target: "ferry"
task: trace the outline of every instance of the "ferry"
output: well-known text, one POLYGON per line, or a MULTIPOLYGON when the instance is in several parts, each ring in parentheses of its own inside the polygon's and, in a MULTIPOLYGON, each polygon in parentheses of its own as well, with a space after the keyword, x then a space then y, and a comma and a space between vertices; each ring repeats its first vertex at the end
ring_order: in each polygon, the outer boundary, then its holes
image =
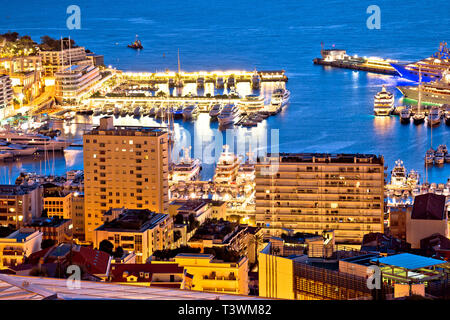
POLYGON ((377 93, 374 97, 374 114, 377 116, 389 116, 394 109, 394 95, 390 92, 387 91, 384 85, 383 85, 381 91, 377 93))
POLYGON ((240 111, 238 107, 236 105, 232 104, 228 104, 223 107, 223 108, 221 112, 217 117, 220 125, 223 126, 231 124, 234 124, 238 119, 240 115, 240 111))
POLYGON ((400 77, 416 82, 419 81, 419 69, 421 69, 423 74, 422 79, 423 82, 430 82, 435 81, 440 79, 444 71, 448 70, 450 67, 449 53, 450 55, 449 49, 446 42, 441 42, 438 51, 429 57, 416 62, 404 65, 396 63, 391 63, 392 66, 396 71, 400 77))
POLYGON ((440 108, 437 106, 433 106, 430 111, 428 115, 427 122, 428 120, 428 125, 433 126, 439 125, 441 121, 441 115, 440 108))
POLYGON ((218 184, 230 184, 235 182, 237 175, 239 170, 240 162, 239 158, 234 154, 229 151, 229 145, 223 145, 223 151, 220 156, 218 160, 214 177, 213 176, 213 181, 218 184))
POLYGON ((240 108, 241 112, 249 114, 253 113, 258 112, 264 109, 264 97, 257 95, 247 95, 247 96, 239 101, 238 106, 240 108))
POLYGON ((184 151, 184 156, 179 163, 173 165, 172 167, 171 182, 177 183, 181 181, 187 182, 197 180, 199 176, 201 169, 201 163, 199 159, 192 159, 189 154, 189 149, 185 148, 184 151))

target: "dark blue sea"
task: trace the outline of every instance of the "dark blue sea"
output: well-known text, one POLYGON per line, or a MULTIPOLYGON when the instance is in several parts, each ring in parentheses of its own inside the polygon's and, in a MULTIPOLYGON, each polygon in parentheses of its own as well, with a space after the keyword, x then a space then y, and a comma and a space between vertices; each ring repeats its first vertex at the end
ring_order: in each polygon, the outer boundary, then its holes
MULTIPOLYGON (((279 129, 279 151, 286 152, 373 153, 383 155, 390 172, 396 159, 402 159, 407 169, 416 169, 425 177, 424 156, 431 143, 431 130, 428 126, 401 125, 397 116, 382 119, 373 117, 373 97, 383 84, 400 99, 402 94, 394 88, 398 80, 394 77, 340 69, 328 69, 313 65, 312 59, 320 55, 321 41, 325 46, 346 49, 348 53, 363 56, 377 56, 405 61, 415 61, 429 56, 437 50, 440 41, 450 41, 450 3, 446 1, 375 1, 381 10, 381 29, 367 29, 366 22, 368 16, 366 9, 373 1, 281 1, 240 1, 236 0, 222 1, 83 1, 0 1, 0 34, 10 30, 29 35, 37 42, 43 34, 57 38, 70 36, 76 43, 104 56, 105 64, 127 71, 159 71, 177 69, 177 49, 180 53, 182 71, 229 69, 240 70, 285 70, 289 80, 286 87, 291 91, 290 105, 280 114, 268 119, 253 130, 262 134, 271 129, 279 129), (66 26, 66 9, 73 3, 81 8, 81 30, 69 30, 66 26), (125 46, 134 40, 137 33, 145 48, 137 53, 125 46)), ((12 182, 21 171, 61 173, 69 169, 83 169, 82 150, 72 150, 47 162, 28 160, 4 164, 0 171, 0 183, 12 182)), ((188 130, 195 139, 206 136, 211 128, 207 120, 197 123, 176 123, 188 130)), ((427 170, 430 182, 446 182, 450 175, 450 163, 440 168, 434 167, 427 170)), ((450 127, 442 124, 432 132, 433 148, 442 143, 450 144, 450 127)), ((65 130, 65 135, 79 137, 81 131, 80 125, 65 130)), ((206 179, 211 178, 214 166, 206 166, 202 176, 206 179)))

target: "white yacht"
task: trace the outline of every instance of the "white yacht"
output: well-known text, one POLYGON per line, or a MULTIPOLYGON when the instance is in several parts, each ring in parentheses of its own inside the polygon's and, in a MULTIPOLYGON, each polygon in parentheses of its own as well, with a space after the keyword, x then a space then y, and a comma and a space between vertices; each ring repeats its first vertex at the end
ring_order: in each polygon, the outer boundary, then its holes
POLYGON ((31 147, 36 147, 38 151, 61 151, 72 144, 70 141, 59 139, 52 139, 49 137, 39 134, 35 134, 19 132, 11 131, 4 131, 0 133, 0 140, 15 144, 19 144, 31 147))
POLYGON ((248 95, 239 101, 239 102, 238 106, 242 112, 249 114, 261 111, 264 109, 264 97, 256 95, 248 95))
POLYGON ((172 169, 171 182, 177 183, 181 181, 187 182, 190 181, 197 180, 199 176, 201 168, 201 163, 199 159, 192 159, 189 153, 189 149, 184 149, 184 156, 179 163, 173 164, 172 169))
POLYGON ((238 107, 236 105, 232 104, 228 104, 223 107, 223 108, 221 112, 218 117, 219 124, 222 126, 230 124, 234 124, 238 119, 240 115, 240 111, 238 107))
POLYGON ((415 188, 416 185, 418 185, 420 178, 419 173, 416 171, 412 169, 408 174, 407 177, 407 183, 410 187, 411 188, 415 188))
POLYGON ((224 144, 223 149, 224 149, 220 156, 218 160, 215 173, 213 180, 215 183, 222 184, 230 184, 235 182, 239 169, 240 165, 240 161, 238 157, 233 153, 229 152, 229 146, 224 144))
POLYGON ((441 112, 439 107, 437 106, 433 106, 430 110, 429 114, 428 115, 428 124, 431 126, 439 125, 441 121, 441 112))
POLYGON ((289 101, 290 95, 290 91, 284 88, 275 88, 272 94, 271 100, 271 104, 272 104, 276 105, 281 104, 281 107, 285 106, 289 101))
POLYGON ((394 95, 386 90, 385 86, 383 86, 381 91, 377 93, 374 97, 374 112, 376 116, 389 116, 394 109, 394 95))
POLYGON ((4 143, 0 144, 0 152, 7 153, 8 153, 13 156, 28 156, 32 155, 37 152, 37 148, 35 147, 31 147, 26 145, 9 143, 4 143))
POLYGON ((399 160, 395 161, 396 164, 391 173, 390 187, 394 188, 403 188, 407 183, 407 172, 403 164, 403 161, 399 160))

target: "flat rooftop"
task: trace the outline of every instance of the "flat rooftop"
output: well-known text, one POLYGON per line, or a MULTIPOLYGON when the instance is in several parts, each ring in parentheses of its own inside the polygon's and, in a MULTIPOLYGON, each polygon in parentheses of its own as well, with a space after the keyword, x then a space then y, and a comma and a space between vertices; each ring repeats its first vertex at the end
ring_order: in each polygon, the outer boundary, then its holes
POLYGON ((411 270, 435 266, 444 264, 448 264, 448 262, 441 260, 431 258, 407 253, 403 253, 395 255, 389 256, 382 258, 376 258, 371 260, 371 262, 376 263, 377 261, 381 264, 393 266, 411 270))
POLYGON ((29 236, 35 232, 34 230, 32 231, 27 231, 17 230, 6 237, 6 239, 14 239, 18 242, 22 242, 29 236))
POLYGON ((38 183, 33 185, 26 185, 28 186, 22 185, 0 185, 0 196, 9 196, 24 195, 32 191, 38 187, 38 183))
POLYGON ((168 214, 155 213, 147 209, 125 209, 122 214, 119 215, 119 217, 109 222, 105 222, 102 226, 99 227, 95 230, 103 231, 126 232, 143 232, 148 229, 152 229, 169 216, 168 214))
MULTIPOLYGON (((272 154, 268 153, 266 157, 279 157, 280 162, 289 163, 331 163, 366 164, 375 164, 384 165, 384 159, 382 156, 373 154, 340 154, 318 153, 286 153, 272 154)), ((261 157, 257 159, 257 163, 263 161, 261 157)))
POLYGON ((32 227, 58 227, 70 221, 70 219, 56 219, 52 217, 53 218, 40 217, 42 218, 36 218, 32 219, 32 222, 27 224, 27 226, 32 227))
POLYGON ((167 129, 160 127, 152 127, 130 126, 115 126, 111 129, 100 128, 100 125, 90 131, 85 133, 84 136, 95 135, 102 135, 125 136, 159 136, 167 134, 167 129))

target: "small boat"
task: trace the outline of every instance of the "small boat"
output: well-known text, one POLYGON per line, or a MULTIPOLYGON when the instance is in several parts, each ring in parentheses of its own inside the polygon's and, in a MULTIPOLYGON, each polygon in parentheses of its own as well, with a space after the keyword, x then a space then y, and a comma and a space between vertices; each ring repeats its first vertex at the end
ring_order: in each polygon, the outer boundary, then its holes
POLYGON ((428 165, 432 165, 434 161, 434 156, 435 152, 431 147, 426 153, 425 159, 425 163, 428 165))
POLYGON ((422 112, 418 112, 414 114, 412 118, 413 118, 414 125, 415 123, 416 125, 424 123, 425 119, 425 114, 422 112))
POLYGON ((219 104, 215 104, 211 109, 209 113, 209 115, 211 118, 211 120, 216 120, 218 115, 220 114, 221 110, 221 105, 219 104))
POLYGON ((140 107, 138 105, 134 110, 134 116, 135 118, 139 118, 141 115, 140 107))
POLYGON ((136 34, 136 40, 133 43, 128 45, 128 47, 134 49, 138 50, 143 49, 143 47, 140 40, 137 39, 138 37, 136 34))
POLYGON ((248 118, 246 119, 244 119, 241 123, 242 126, 247 127, 253 127, 257 126, 258 123, 248 118))
POLYGON ((180 105, 173 108, 173 114, 174 118, 181 118, 183 114, 183 107, 180 105))
POLYGON ((450 153, 447 153, 444 158, 444 159, 446 163, 450 163, 450 153))
POLYGON ((434 159, 434 163, 438 165, 444 164, 444 153, 440 152, 436 152, 435 155, 434 159))
POLYGON ((197 107, 194 105, 190 105, 183 109, 183 118, 184 120, 188 120, 192 119, 196 114, 197 116, 197 107))
POLYGON ((114 109, 114 114, 115 116, 119 116, 120 115, 120 111, 119 107, 116 106, 114 109))
POLYGON ((120 114, 121 117, 126 117, 128 113, 128 110, 126 109, 122 109, 121 113, 120 114))
POLYGON ((411 109, 409 108, 404 108, 400 113, 400 119, 401 123, 410 123, 411 113, 411 109))
POLYGON ((148 115, 150 117, 154 117, 156 115, 156 111, 154 107, 153 107, 149 110, 148 115))
POLYGON ((227 104, 222 110, 218 117, 219 124, 222 126, 233 124, 237 121, 240 116, 240 112, 239 108, 235 105, 231 104, 227 104))
POLYGON ((442 144, 438 146, 437 151, 438 152, 442 152, 444 155, 448 153, 448 150, 446 145, 442 144))

